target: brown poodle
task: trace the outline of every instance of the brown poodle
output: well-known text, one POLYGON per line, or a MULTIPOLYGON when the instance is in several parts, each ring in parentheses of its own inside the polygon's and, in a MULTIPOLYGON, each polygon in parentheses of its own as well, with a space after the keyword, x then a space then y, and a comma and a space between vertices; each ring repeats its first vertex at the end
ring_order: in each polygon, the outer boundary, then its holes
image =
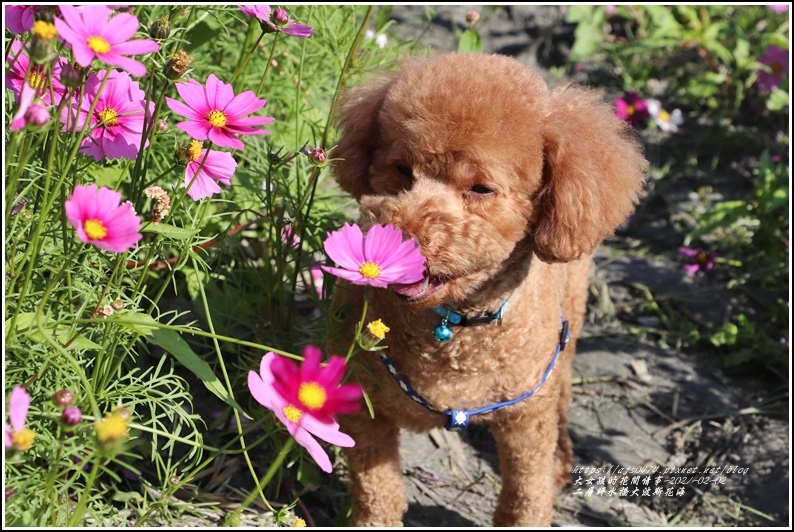
MULTIPOLYGON (((557 490, 569 480, 573 448, 566 429, 573 353, 584 319, 592 253, 633 211, 642 193, 647 163, 626 125, 595 92, 569 85, 550 90, 540 76, 512 58, 497 55, 447 54, 424 60, 407 60, 399 69, 348 91, 341 109, 341 138, 333 156, 339 159, 335 171, 339 184, 359 201, 363 225, 390 223, 418 242, 427 264, 424 282, 371 290, 367 321, 381 319, 389 328, 386 351, 361 353, 353 359, 362 365, 355 374, 372 401, 374 419, 366 409, 339 421, 357 444, 346 452, 353 504, 350 526, 398 526, 407 507, 399 456, 399 430, 426 431, 434 427, 464 428, 468 422, 487 424, 497 443, 502 487, 493 524, 550 526, 557 490)), ((332 352, 346 352, 362 311, 363 287, 338 282, 333 297, 338 326, 329 344, 332 352)))

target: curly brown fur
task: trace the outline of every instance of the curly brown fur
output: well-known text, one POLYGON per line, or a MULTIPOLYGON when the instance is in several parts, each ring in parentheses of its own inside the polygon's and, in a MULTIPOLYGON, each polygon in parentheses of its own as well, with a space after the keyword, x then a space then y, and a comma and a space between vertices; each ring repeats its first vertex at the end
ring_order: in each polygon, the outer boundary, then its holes
MULTIPOLYGON (((487 423, 497 443, 503 486, 494 518, 495 525, 550 525, 556 492, 568 479, 573 450, 566 428, 572 357, 583 324, 592 253, 633 211, 641 195, 647 163, 626 125, 589 89, 568 85, 550 90, 540 76, 513 59, 499 55, 447 54, 424 60, 407 60, 396 70, 347 91, 341 110, 341 138, 333 156, 340 159, 335 170, 339 184, 359 201, 363 225, 391 223, 418 242, 427 261, 428 288, 371 289, 367 320, 382 319, 391 329, 386 341, 390 358, 415 390, 438 409, 475 409, 521 396, 539 383, 559 340, 562 313, 571 324, 572 342, 562 351, 552 374, 535 395, 512 406, 470 418, 473 423, 487 423), (510 299, 504 322, 457 328, 448 344, 434 341, 433 330, 441 318, 429 309, 442 303, 470 316, 497 309, 510 299)), ((354 360, 368 368, 355 373, 371 399, 376 416, 372 420, 366 410, 339 420, 357 444, 346 452, 354 504, 350 525, 397 526, 407 506, 399 461, 399 428, 422 432, 446 424, 446 418, 413 402, 393 381, 374 353, 364 352, 354 360)), ((329 346, 332 352, 342 352, 350 345, 362 308, 363 288, 339 281, 334 292, 335 313, 340 319, 329 346)))

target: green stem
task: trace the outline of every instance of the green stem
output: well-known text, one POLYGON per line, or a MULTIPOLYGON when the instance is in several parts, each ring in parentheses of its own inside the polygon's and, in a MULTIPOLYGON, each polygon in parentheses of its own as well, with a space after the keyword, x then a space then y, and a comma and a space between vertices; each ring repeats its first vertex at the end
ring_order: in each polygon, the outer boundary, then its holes
POLYGON ((266 63, 265 68, 256 92, 256 95, 258 98, 261 93, 263 85, 269 71, 273 58, 275 52, 276 46, 280 33, 275 33, 274 38, 271 45, 269 56, 266 63))
MULTIPOLYGON (((242 72, 244 68, 248 63, 252 55, 259 45, 261 41, 266 33, 263 29, 258 38, 246 55, 239 64, 232 77, 229 82, 233 87, 236 79, 242 72)), ((255 24, 259 24, 256 19, 252 19, 250 28, 255 24)))
POLYGON ((81 492, 77 506, 73 512, 68 524, 69 528, 75 528, 79 519, 81 519, 91 495, 91 491, 96 480, 97 475, 100 468, 98 460, 97 463, 94 463, 89 473, 89 477, 84 488, 81 492))
POLYGON ((262 486, 267 486, 286 458, 294 443, 294 439, 290 437, 284 445, 274 461, 271 464, 264 476, 257 483, 256 489, 251 491, 244 501, 240 505, 227 519, 227 523, 237 523, 239 520, 239 516, 245 508, 247 508, 260 493, 264 502, 268 504, 267 500, 262 493, 262 486))
POLYGON ((356 332, 350 346, 344 361, 348 362, 353 355, 356 347, 361 335, 366 318, 368 309, 369 291, 370 287, 367 285, 364 290, 362 314, 361 318, 357 325, 356 332))

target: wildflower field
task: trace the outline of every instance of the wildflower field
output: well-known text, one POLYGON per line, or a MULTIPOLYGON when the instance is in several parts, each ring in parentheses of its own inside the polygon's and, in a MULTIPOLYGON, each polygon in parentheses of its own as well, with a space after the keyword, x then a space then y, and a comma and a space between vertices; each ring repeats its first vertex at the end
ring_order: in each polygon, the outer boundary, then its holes
MULTIPOLYGON (((387 347, 389 323, 361 320, 357 341, 344 353, 324 352, 334 279, 342 278, 374 290, 421 279, 425 262, 418 249, 391 226, 374 226, 366 235, 358 228, 356 204, 333 182, 336 108, 344 89, 408 56, 435 53, 422 31, 408 34, 389 5, 159 5, 5 5, 4 178, 4 524, 11 527, 180 525, 191 515, 198 523, 296 526, 343 522, 348 511, 341 449, 356 443, 339 429, 338 417, 369 405, 350 373, 358 352, 387 347)), ((567 78, 594 86, 636 130, 653 164, 646 197, 615 251, 635 263, 673 262, 687 290, 714 289, 713 314, 692 314, 645 286, 631 286, 633 297, 618 312, 595 296, 590 317, 610 323, 611 331, 674 352, 698 352, 723 381, 750 374, 780 392, 773 415, 788 415, 790 215, 789 6, 557 6, 565 44, 536 54, 550 84, 567 78)), ((509 7, 474 7, 450 25, 449 33, 461 53, 489 53, 488 23, 510 13, 509 7)), ((413 22, 413 28, 430 28, 437 13, 428 6, 413 22)))

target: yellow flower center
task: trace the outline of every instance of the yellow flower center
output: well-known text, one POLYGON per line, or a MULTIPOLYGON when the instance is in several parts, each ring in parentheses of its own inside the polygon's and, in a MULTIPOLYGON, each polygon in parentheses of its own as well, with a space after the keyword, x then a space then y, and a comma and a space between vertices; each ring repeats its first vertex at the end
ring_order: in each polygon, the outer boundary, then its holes
POLYGON ((298 392, 298 397, 301 403, 310 409, 319 409, 325 404, 327 397, 325 389, 316 382, 305 382, 300 385, 298 392))
POLYGON ((370 262, 366 262, 359 268, 359 272, 365 277, 371 279, 377 278, 380 275, 381 271, 380 267, 376 263, 370 262))
POLYGON ((227 119, 227 115, 222 111, 218 110, 214 110, 209 113, 207 118, 210 123, 213 127, 225 127, 227 119))
POLYGON ((696 263, 702 266, 706 266, 708 264, 709 260, 708 256, 705 252, 701 251, 696 254, 694 258, 696 263))
POLYGON ((668 122, 670 119, 670 114, 666 111, 663 110, 659 112, 658 117, 660 121, 664 122, 668 122))
POLYGON ((778 61, 773 61, 771 65, 769 65, 771 70, 773 74, 777 74, 776 75, 781 73, 783 69, 782 64, 778 61))
POLYGON ((105 442, 111 440, 117 440, 123 438, 128 434, 129 430, 127 425, 127 421, 124 416, 114 412, 94 424, 95 431, 98 439, 101 442, 105 442))
POLYGON ((632 105, 628 105, 626 109, 626 112, 628 116, 632 116, 635 112, 635 107, 632 105))
POLYGON ((54 24, 40 20, 35 22, 32 31, 33 33, 38 39, 48 41, 54 39, 57 35, 57 31, 54 24))
POLYGON ((114 126, 118 124, 117 114, 115 110, 111 108, 107 108, 99 113, 99 117, 104 126, 114 126))
POLYGON ((188 154, 190 158, 190 161, 197 161, 200 157, 202 145, 198 140, 193 140, 190 145, 188 149, 188 154))
POLYGON ((110 50, 110 45, 107 40, 102 37, 98 36, 92 36, 87 38, 87 42, 88 46, 96 53, 101 54, 107 54, 110 50))
POLYGON ((104 239, 107 235, 107 229, 101 220, 93 219, 87 219, 84 224, 84 229, 88 237, 93 240, 100 240, 104 239))
POLYGON ((385 338, 385 334, 391 329, 383 323, 379 318, 378 320, 368 323, 367 327, 369 331, 372 336, 379 340, 383 340, 385 338))
POLYGON ((293 527, 306 527, 306 522, 303 518, 297 517, 296 517, 292 524, 293 527))
POLYGON ((13 445, 15 449, 19 451, 23 451, 27 450, 31 447, 36 435, 33 431, 27 428, 23 428, 22 430, 13 433, 12 438, 13 445))
POLYGON ((45 79, 40 74, 31 71, 26 75, 26 80, 31 87, 35 89, 41 89, 45 87, 45 79))
POLYGON ((297 423, 303 415, 303 411, 296 407, 290 404, 290 405, 285 406, 282 410, 283 413, 288 420, 294 423, 297 423))

